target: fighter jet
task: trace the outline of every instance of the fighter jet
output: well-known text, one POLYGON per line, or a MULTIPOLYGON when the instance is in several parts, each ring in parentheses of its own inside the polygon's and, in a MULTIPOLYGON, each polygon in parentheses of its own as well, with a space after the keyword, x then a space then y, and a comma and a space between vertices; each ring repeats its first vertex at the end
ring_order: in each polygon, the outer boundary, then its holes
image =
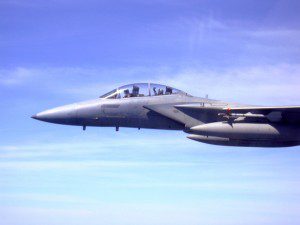
POLYGON ((228 146, 263 147, 286 147, 300 145, 300 106, 290 106, 268 107, 246 105, 226 102, 205 98, 195 97, 175 88, 169 86, 151 83, 135 83, 119 87, 103 95, 96 99, 62 106, 41 112, 31 117, 35 119, 47 122, 59 124, 80 126, 85 130, 87 126, 115 127, 117 132, 120 127, 143 128, 185 131, 188 135, 187 138, 200 142, 217 145, 228 146))

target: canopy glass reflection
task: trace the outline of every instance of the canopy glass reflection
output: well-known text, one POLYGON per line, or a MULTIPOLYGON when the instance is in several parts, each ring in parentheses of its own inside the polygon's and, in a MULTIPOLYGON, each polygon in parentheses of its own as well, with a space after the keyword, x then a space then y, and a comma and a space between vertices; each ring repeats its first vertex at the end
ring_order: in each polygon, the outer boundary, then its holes
POLYGON ((101 96, 100 98, 109 99, 117 99, 126 98, 139 97, 152 96, 169 95, 182 94, 186 94, 185 92, 169 86, 159 84, 147 83, 134 83, 136 84, 131 84, 123 86, 122 86, 107 93, 101 96))

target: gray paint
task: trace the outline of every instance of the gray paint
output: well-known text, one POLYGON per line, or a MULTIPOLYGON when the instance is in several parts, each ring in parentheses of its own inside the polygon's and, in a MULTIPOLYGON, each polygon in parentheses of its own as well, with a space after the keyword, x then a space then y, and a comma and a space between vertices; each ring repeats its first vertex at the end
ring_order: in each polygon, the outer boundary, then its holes
POLYGON ((32 118, 47 122, 60 124, 82 126, 84 129, 88 126, 123 127, 144 128, 174 130, 182 130, 190 134, 187 138, 205 143, 230 146, 271 147, 285 147, 299 145, 300 141, 300 107, 296 106, 282 107, 259 107, 225 102, 204 98, 194 97, 176 89, 165 86, 157 85, 157 90, 149 89, 157 84, 132 84, 134 85, 117 88, 115 92, 110 93, 103 98, 67 105, 44 111, 33 116, 32 118), (144 93, 142 94, 132 91, 137 87, 143 88, 144 93), (162 90, 165 87, 165 95, 155 95, 158 90, 162 90), (129 90, 131 97, 125 97, 129 90), (131 92, 129 87, 134 87, 131 92))

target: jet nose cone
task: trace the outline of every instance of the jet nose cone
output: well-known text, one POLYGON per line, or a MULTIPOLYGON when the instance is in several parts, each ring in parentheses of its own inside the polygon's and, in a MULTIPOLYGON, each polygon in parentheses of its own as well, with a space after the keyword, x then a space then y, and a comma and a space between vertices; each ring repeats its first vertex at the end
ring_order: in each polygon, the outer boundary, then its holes
POLYGON ((77 122, 77 112, 76 105, 72 104, 73 105, 68 105, 55 108, 38 113, 35 115, 31 116, 31 118, 42 121, 53 123, 64 124, 70 124, 70 125, 74 124, 74 126, 77 122))
POLYGON ((37 115, 32 115, 31 118, 36 119, 38 119, 37 115))
MULTIPOLYGON (((54 119, 55 116, 54 113, 51 113, 50 110, 46 110, 46 111, 41 112, 31 116, 31 118, 38 120, 49 122, 51 122, 48 120, 54 119)), ((57 118, 57 115, 56 116, 57 118)))

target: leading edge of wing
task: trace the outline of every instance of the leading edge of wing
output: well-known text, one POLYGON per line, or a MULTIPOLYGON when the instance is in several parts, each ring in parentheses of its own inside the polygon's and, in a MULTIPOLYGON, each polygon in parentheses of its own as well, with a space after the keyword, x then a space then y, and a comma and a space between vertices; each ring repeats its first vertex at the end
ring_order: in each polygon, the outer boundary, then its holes
POLYGON ((300 106, 237 106, 239 107, 234 106, 232 107, 228 106, 224 107, 225 106, 212 105, 208 105, 208 106, 201 104, 183 104, 181 105, 175 105, 174 107, 178 109, 185 109, 204 110, 212 110, 227 111, 229 110, 235 112, 241 112, 260 111, 278 111, 299 112, 300 114, 300 106))
MULTIPOLYGON (((262 111, 287 111, 300 112, 300 106, 263 106, 259 107, 253 106, 255 107, 249 107, 245 106, 247 107, 229 107, 230 110, 233 111, 249 111, 253 110, 262 111)), ((223 110, 228 110, 228 108, 226 108, 223 110)))

